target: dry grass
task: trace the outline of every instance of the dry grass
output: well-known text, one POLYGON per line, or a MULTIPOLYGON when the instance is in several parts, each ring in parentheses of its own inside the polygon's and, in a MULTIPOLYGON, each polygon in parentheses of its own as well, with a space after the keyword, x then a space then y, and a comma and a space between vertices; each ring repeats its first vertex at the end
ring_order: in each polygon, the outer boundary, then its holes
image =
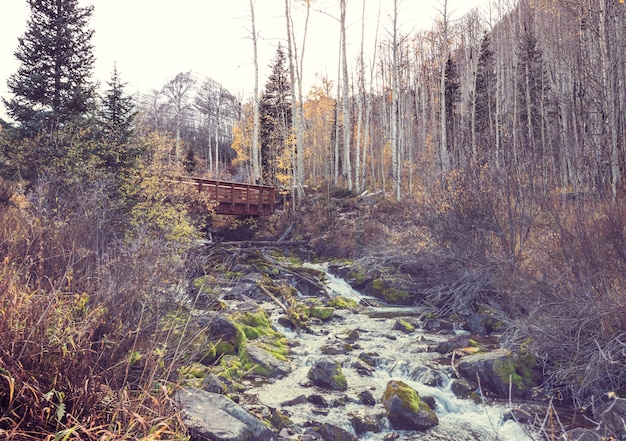
POLYGON ((82 194, 75 207, 62 214, 46 211, 56 203, 61 209, 63 200, 56 196, 51 204, 50 193, 44 189, 31 193, 36 196, 28 209, 9 203, 0 212, 0 433, 3 439, 25 440, 120 439, 183 439, 184 427, 178 420, 170 395, 176 376, 175 361, 165 348, 173 346, 180 337, 160 326, 161 318, 173 309, 165 292, 176 276, 175 252, 181 251, 166 243, 135 236, 133 241, 116 241, 114 233, 121 234, 115 224, 102 221, 116 218, 110 207, 96 204, 100 190, 97 186, 82 194))

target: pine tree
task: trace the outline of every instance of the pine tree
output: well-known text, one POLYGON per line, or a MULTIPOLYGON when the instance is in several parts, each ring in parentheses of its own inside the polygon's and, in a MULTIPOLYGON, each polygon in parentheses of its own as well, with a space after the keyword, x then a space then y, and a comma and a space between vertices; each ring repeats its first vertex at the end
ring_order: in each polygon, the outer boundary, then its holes
POLYGON ((31 11, 25 34, 18 41, 18 46, 15 55, 21 64, 17 71, 8 79, 8 86, 14 97, 9 100, 3 99, 9 116, 16 122, 19 135, 23 137, 31 137, 43 130, 52 130, 63 126, 81 116, 85 115, 89 108, 93 95, 93 86, 90 82, 95 59, 91 42, 94 32, 88 28, 88 23, 93 11, 93 6, 79 7, 78 0, 27 0, 31 11))
POLYGON ((458 163, 460 159, 460 153, 457 148, 458 142, 458 112, 457 108, 461 98, 460 85, 460 80, 456 61, 450 55, 446 61, 445 74, 445 98, 446 126, 447 135, 446 137, 448 150, 452 161, 458 163))
POLYGON ((101 134, 101 138, 95 153, 101 160, 104 166, 115 173, 122 173, 126 170, 133 167, 142 149, 140 145, 131 141, 135 131, 134 120, 137 114, 133 101, 133 97, 126 94, 124 89, 126 84, 122 82, 116 65, 112 74, 111 80, 107 82, 108 88, 101 99, 98 122, 101 134))
POLYGON ((102 98, 102 106, 100 112, 100 122, 105 139, 116 144, 121 144, 125 143, 130 139, 134 132, 134 120, 137 114, 132 96, 126 95, 124 91, 126 84, 122 82, 116 65, 114 68, 111 79, 107 84, 109 87, 102 98))
POLYGON ((476 77, 475 105, 476 109, 476 132, 483 135, 481 139, 487 139, 494 125, 493 118, 495 111, 496 78, 495 73, 495 60, 494 53, 492 49, 491 35, 486 32, 482 39, 476 77))
POLYGON ((281 165, 278 161, 283 157, 288 144, 292 122, 291 103, 291 90, 288 70, 286 64, 286 57, 281 45, 279 45, 275 57, 270 66, 272 70, 266 84, 265 89, 260 99, 260 137, 263 178, 266 184, 277 184, 279 168, 285 168, 285 164, 281 165))

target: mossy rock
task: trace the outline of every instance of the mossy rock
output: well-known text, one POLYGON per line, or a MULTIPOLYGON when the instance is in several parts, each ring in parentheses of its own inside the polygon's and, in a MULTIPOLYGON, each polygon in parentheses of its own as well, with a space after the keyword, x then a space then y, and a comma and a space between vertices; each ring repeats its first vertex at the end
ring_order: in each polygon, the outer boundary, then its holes
POLYGON ((334 390, 346 391, 347 387, 347 381, 339 363, 328 357, 324 357, 323 359, 317 360, 308 373, 308 378, 317 386, 323 388, 328 388, 334 390))
POLYGON ((409 298, 409 294, 405 291, 391 286, 389 282, 383 279, 378 278, 372 281, 370 289, 371 293, 377 297, 389 303, 402 303, 409 298))
POLYGON ((415 331, 415 327, 413 325, 406 321, 401 319, 397 319, 395 323, 394 322, 393 330, 398 330, 403 332, 404 333, 409 334, 414 332, 415 331))
POLYGON ((393 380, 388 383, 382 398, 382 402, 392 427, 397 430, 427 430, 438 425, 438 419, 435 413, 425 402, 421 400, 418 392, 402 381, 393 380))
POLYGON ((218 357, 224 355, 234 355, 236 354, 236 350, 234 345, 230 342, 225 341, 221 341, 216 343, 214 347, 215 349, 215 353, 216 357, 218 357))
POLYGON ((501 398, 508 398, 510 394, 514 398, 523 397, 529 395, 530 389, 539 385, 541 381, 540 374, 536 368, 537 362, 532 356, 503 350, 491 351, 493 352, 472 354, 465 356, 459 364, 458 369, 462 376, 472 381, 478 376, 484 391, 501 398))
POLYGON ((308 310, 308 316, 313 318, 317 318, 323 320, 328 320, 334 315, 335 308, 331 307, 319 306, 311 306, 308 310))
POLYGON ((353 299, 346 298, 341 296, 335 296, 328 302, 328 306, 333 307, 337 309, 354 309, 357 305, 357 301, 353 299))

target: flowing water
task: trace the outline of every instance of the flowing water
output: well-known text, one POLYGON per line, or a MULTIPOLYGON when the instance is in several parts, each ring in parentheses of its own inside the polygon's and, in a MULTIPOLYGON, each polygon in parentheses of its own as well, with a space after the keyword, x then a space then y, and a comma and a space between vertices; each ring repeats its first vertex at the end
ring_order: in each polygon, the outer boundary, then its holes
MULTIPOLYGON (((450 366, 440 362, 441 354, 427 350, 450 337, 419 331, 409 334, 393 329, 396 318, 403 317, 413 320, 424 311, 414 308, 383 308, 368 306, 358 312, 337 309, 331 321, 311 325, 309 332, 299 333, 276 324, 277 328, 296 344, 292 349, 291 359, 293 366, 292 374, 271 383, 257 385, 248 391, 265 404, 285 411, 294 423, 304 426, 311 421, 331 423, 354 433, 349 415, 354 412, 374 417, 384 415, 381 397, 389 380, 401 380, 418 391, 421 397, 429 396, 434 399, 439 425, 427 432, 393 430, 384 417, 382 433, 367 432, 358 437, 364 440, 402 439, 407 440, 531 440, 515 421, 503 421, 503 415, 507 409, 502 405, 476 404, 473 400, 457 398, 450 390, 452 372, 450 366), (354 345, 357 349, 331 356, 334 360, 342 363, 342 368, 347 380, 348 390, 344 392, 321 390, 310 385, 307 375, 314 362, 323 356, 323 347, 342 347, 348 332, 358 330, 359 336, 354 345), (375 354, 376 369, 368 375, 360 375, 358 369, 360 353, 375 354), (416 380, 426 366, 441 375, 439 387, 427 386, 416 380), (307 402, 288 406, 282 404, 299 396, 309 396, 315 394, 323 396, 330 406, 324 407, 307 402), (358 394, 363 391, 370 391, 375 399, 375 405, 363 405, 358 394)), ((327 274, 327 293, 331 296, 339 295, 359 301, 361 305, 369 303, 368 298, 352 289, 345 281, 327 274)), ((269 312, 277 317, 281 310, 277 308, 269 312)))

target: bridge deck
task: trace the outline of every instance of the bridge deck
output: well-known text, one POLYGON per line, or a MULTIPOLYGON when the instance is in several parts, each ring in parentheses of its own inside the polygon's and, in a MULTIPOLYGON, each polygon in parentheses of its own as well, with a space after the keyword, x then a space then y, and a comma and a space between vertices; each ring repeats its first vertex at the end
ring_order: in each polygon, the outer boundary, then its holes
POLYGON ((215 201, 217 205, 215 209, 217 214, 228 215, 267 216, 274 212, 275 200, 275 188, 270 186, 258 185, 225 181, 214 180, 194 177, 182 177, 173 181, 179 184, 185 185, 200 192, 207 192, 211 200, 215 201))

